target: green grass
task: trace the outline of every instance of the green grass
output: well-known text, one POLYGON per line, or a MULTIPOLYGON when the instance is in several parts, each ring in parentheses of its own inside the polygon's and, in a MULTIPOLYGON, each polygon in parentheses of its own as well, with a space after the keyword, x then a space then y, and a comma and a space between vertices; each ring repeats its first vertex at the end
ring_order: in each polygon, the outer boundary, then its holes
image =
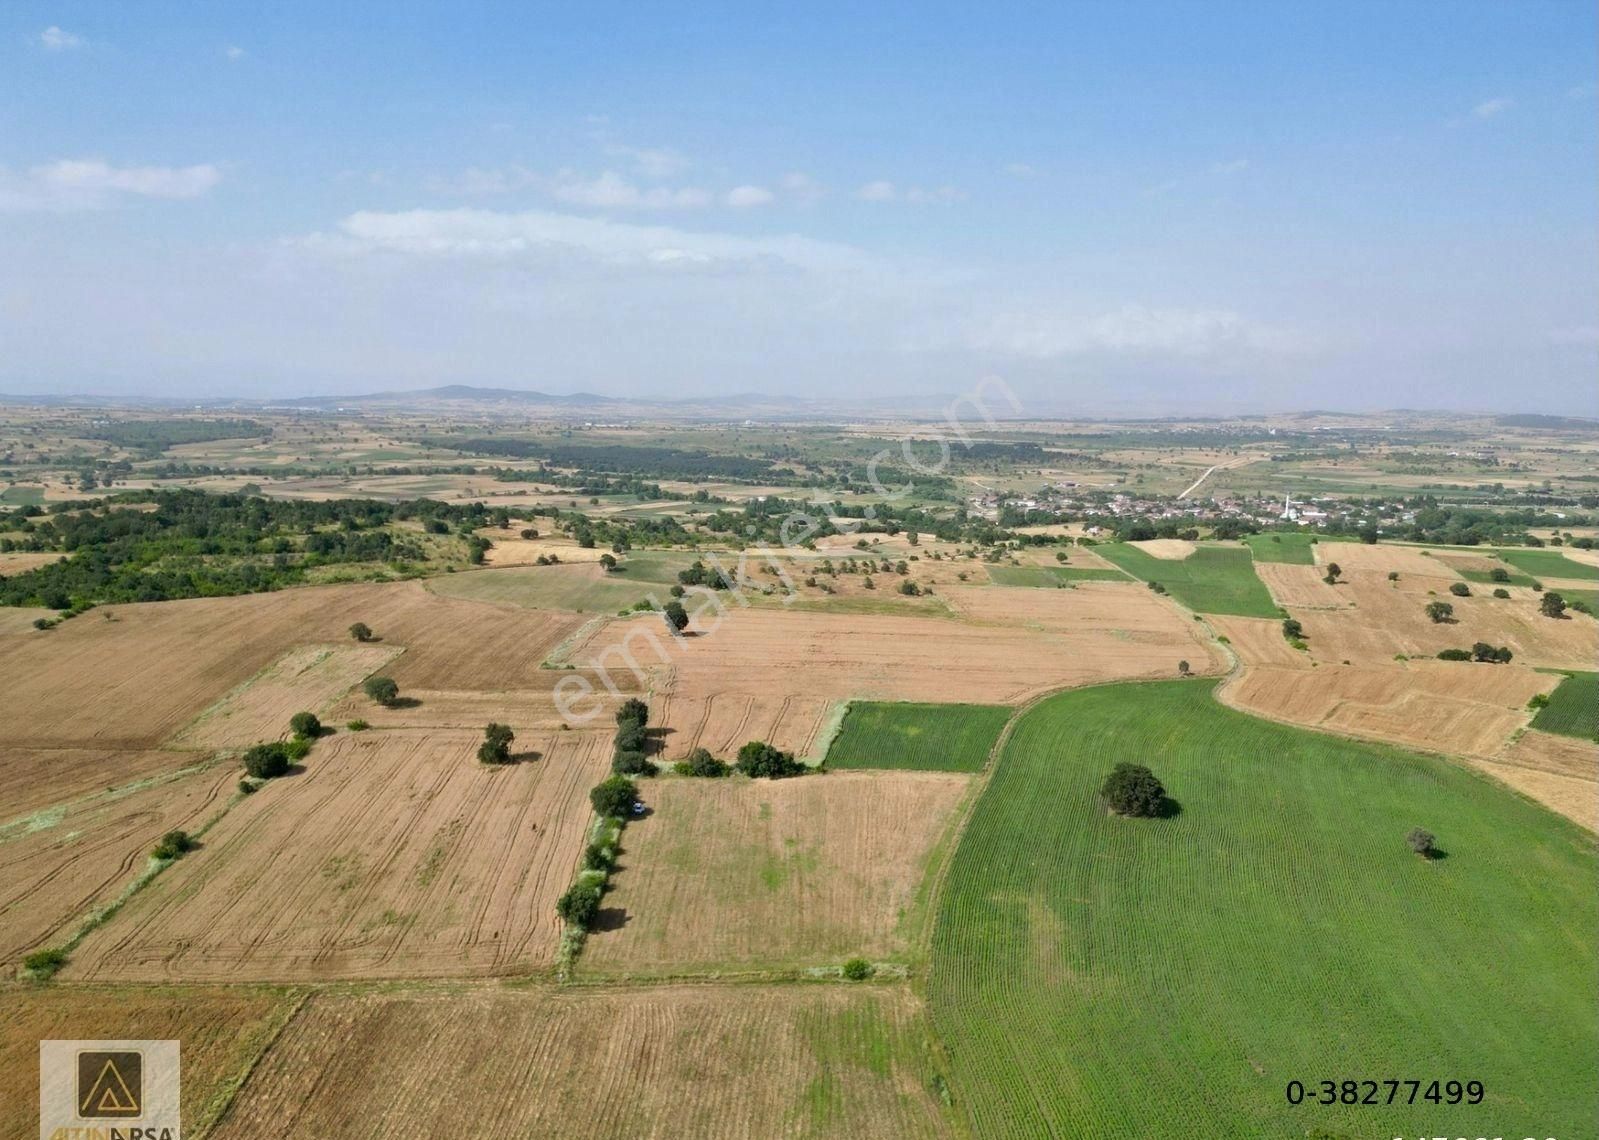
POLYGON ((1599 615, 1599 590, 1561 588, 1556 590, 1568 604, 1578 601, 1583 601, 1595 615, 1599 615))
POLYGON ((1307 565, 1314 564, 1315 535, 1297 533, 1271 534, 1262 533, 1248 536, 1243 540, 1250 549, 1255 561, 1307 565))
POLYGON ((1543 549, 1501 549, 1496 552, 1502 560, 1538 578, 1555 578, 1599 581, 1599 567, 1567 558, 1559 550, 1543 549))
POLYGON ((987 568, 989 576, 995 584, 1003 586, 1042 587, 1053 587, 1078 581, 1106 580, 1127 581, 1129 576, 1119 569, 1061 566, 1012 566, 992 565, 987 568))
POLYGON ((981 1137, 1300 1137, 1319 1127, 1348 1137, 1590 1135, 1599 1070, 1599 1014, 1593 1000, 1599 908, 1594 839, 1576 826, 1449 762, 1260 721, 1216 704, 1211 680, 1110 685, 1057 695, 1027 713, 1012 732, 952 858, 935 921, 928 995, 935 1026, 953 1059, 954 1098, 981 1137), (1481 1079, 1489 1094, 1482 1106, 1288 1106, 1288 1080, 1387 1078, 1481 1079), (1173 819, 1135 821, 1106 815, 1095 791, 1112 764, 1125 758, 1150 763, 1182 809, 1173 819), (1432 830, 1448 857, 1427 862, 1409 852, 1404 837, 1416 825, 1432 830))
POLYGON ((1200 545, 1188 559, 1170 560, 1156 558, 1131 545, 1118 543, 1096 547, 1096 552, 1140 579, 1160 583, 1176 599, 1196 612, 1261 617, 1279 617, 1278 609, 1254 571, 1249 548, 1200 545))
POLYGON ((826 756, 828 767, 973 772, 981 770, 994 743, 1013 710, 1005 706, 955 704, 852 702, 839 732, 826 756))
POLYGON ((1454 571, 1467 581, 1492 587, 1501 586, 1531 586, 1536 579, 1509 566, 1503 567, 1509 574, 1508 581, 1501 582, 1493 579, 1491 571, 1467 569, 1458 569, 1454 571))
POLYGON ((1575 672, 1567 674, 1550 696, 1550 703, 1536 714, 1531 723, 1534 729, 1592 741, 1599 726, 1599 672, 1575 672))

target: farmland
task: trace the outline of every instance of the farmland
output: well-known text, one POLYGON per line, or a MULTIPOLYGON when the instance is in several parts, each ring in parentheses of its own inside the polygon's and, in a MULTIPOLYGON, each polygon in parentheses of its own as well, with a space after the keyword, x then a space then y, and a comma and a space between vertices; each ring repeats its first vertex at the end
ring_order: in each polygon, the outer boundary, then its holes
POLYGON ((1561 680, 1549 697, 1549 703, 1534 716, 1531 726, 1542 731, 1592 741, 1599 730, 1599 672, 1573 672, 1561 680))
POLYGON ((1244 547, 1205 546, 1195 550, 1186 558, 1158 558, 1131 544, 1113 544, 1096 548, 1096 552, 1134 576, 1148 583, 1158 583, 1185 605, 1197 612, 1262 617, 1274 616, 1277 608, 1254 572, 1250 550, 1244 547))
MULTIPOLYGON (((1590 1120, 1599 1021, 1589 1000, 1599 908, 1592 839, 1455 766, 1258 721, 1216 706, 1206 681, 1105 686, 1052 697, 1025 715, 1010 738, 954 856, 935 924, 929 1000, 935 1026, 955 1057, 954 1088, 978 1135, 1301 1135, 1312 1129, 1399 1135, 1414 1117, 1414 1109, 1288 1106, 1283 1087, 1304 1075, 1409 1072, 1420 1055, 1437 1074, 1472 1072, 1484 1081, 1496 1119, 1537 1120, 1541 1132, 1580 1134, 1590 1120), (1174 818, 1137 822, 1106 815, 1094 790, 1115 760, 1147 758, 1181 808, 1174 818), (1405 848, 1405 833, 1420 823, 1436 833, 1447 858, 1425 862, 1405 848)), ((1428 1106, 1431 1130, 1478 1134, 1481 1110, 1428 1106)))
POLYGON ((1090 567, 1051 566, 992 566, 988 571, 990 579, 997 585, 1008 586, 1051 587, 1082 581, 1125 581, 1128 575, 1117 569, 1090 567))
POLYGON ((839 772, 778 781, 667 779, 648 789, 652 815, 628 827, 621 864, 596 933, 589 937, 580 965, 584 971, 645 973, 725 970, 770 971, 834 964, 858 953, 876 959, 906 956, 917 933, 909 919, 932 850, 941 838, 970 782, 965 774, 937 772, 839 772))
POLYGON ((503 989, 315 996, 257 1066, 214 1135, 217 1140, 249 1140, 271 1133, 379 1140, 399 1134, 456 1135, 469 1123, 472 1135, 494 1140, 555 1135, 591 1140, 619 1137, 722 1140, 788 1135, 838 1140, 921 1140, 957 1135, 955 1124, 932 1090, 940 1075, 921 1004, 903 987, 691 987, 557 992, 503 989))
POLYGON ((1303 534, 1263 534, 1251 535, 1244 540, 1250 551, 1255 562, 1280 563, 1311 565, 1315 562, 1314 536, 1303 534))
POLYGON ((985 765, 988 753, 1012 712, 1007 706, 943 705, 903 702, 852 702, 826 757, 829 768, 852 768, 976 772, 985 765))
POLYGON ((1513 566, 1529 574, 1542 579, 1568 579, 1599 582, 1599 565, 1574 560, 1557 551, 1545 549, 1539 550, 1507 549, 1498 551, 1499 557, 1513 566))

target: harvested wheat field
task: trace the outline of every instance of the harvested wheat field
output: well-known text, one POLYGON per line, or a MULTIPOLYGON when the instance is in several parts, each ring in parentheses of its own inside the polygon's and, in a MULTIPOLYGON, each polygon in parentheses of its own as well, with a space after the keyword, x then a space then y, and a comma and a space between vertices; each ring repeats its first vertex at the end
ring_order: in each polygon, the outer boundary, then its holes
POLYGON ((230 1099, 235 1083, 241 1080, 301 1002, 301 991, 264 987, 205 988, 11 985, 0 988, 0 1137, 37 1136, 38 1110, 39 1041, 51 1039, 177 1039, 181 1041, 181 1108, 185 1135, 204 1135, 230 1099))
POLYGON ((295 648, 310 643, 349 643, 348 625, 360 619, 382 638, 377 649, 407 649, 390 670, 402 687, 482 689, 544 688, 553 683, 550 672, 539 668, 550 650, 582 624, 578 617, 483 605, 434 595, 417 582, 301 588, 247 596, 124 605, 91 611, 46 633, 0 638, 0 722, 14 727, 10 745, 37 748, 153 749, 205 709, 295 648))
POLYGON ((1442 565, 1436 555, 1426 552, 1429 548, 1386 544, 1369 544, 1345 541, 1321 541, 1312 547, 1316 563, 1323 574, 1328 563, 1336 563, 1345 571, 1381 571, 1384 576, 1390 571, 1398 571, 1402 577, 1410 575, 1451 577, 1448 567, 1442 565))
POLYGON ((76 978, 130 980, 253 980, 496 975, 531 972, 552 961, 559 933, 553 903, 571 881, 591 817, 586 791, 607 772, 608 742, 600 733, 519 735, 514 750, 536 752, 538 758, 504 768, 485 767, 474 759, 479 733, 372 732, 331 737, 315 746, 301 772, 270 783, 232 808, 206 836, 204 849, 163 873, 75 951, 68 973, 76 978))
MULTIPOLYGON (((669 729, 668 756, 681 756, 704 740, 733 740, 749 725, 750 738, 765 730, 777 746, 807 754, 816 748, 818 729, 836 702, 853 699, 1015 704, 1051 689, 1112 679, 1175 675, 1178 660, 1186 659, 1201 673, 1220 666, 1219 653, 1203 639, 1201 626, 1143 590, 1111 583, 1092 583, 1096 589, 1052 590, 975 587, 947 599, 973 619, 731 609, 716 627, 677 643, 662 635, 652 643, 640 636, 631 647, 633 660, 652 674, 658 724, 669 729), (1109 607, 1098 587, 1120 591, 1109 607)), ((619 648, 625 625, 601 628, 572 653, 572 660, 588 665, 603 664, 616 678, 630 675, 619 648)))
POLYGON ((1476 762, 1478 766, 1520 792, 1592 830, 1599 831, 1599 747, 1592 742, 1528 729, 1495 759, 1476 762))
POLYGON ((368 676, 376 673, 403 650, 391 646, 349 644, 301 646, 285 655, 206 710, 172 739, 171 748, 243 748, 260 741, 277 739, 287 733, 290 717, 302 710, 326 716, 333 704, 368 676))
POLYGON ((971 779, 960 773, 841 771, 775 781, 740 778, 662 780, 645 790, 653 814, 626 829, 619 871, 579 964, 584 971, 666 973, 697 969, 773 969, 824 964, 857 954, 878 958, 899 956, 910 948, 907 914, 922 882, 928 855, 944 832, 971 779))
POLYGON ((1526 702, 1536 693, 1551 691, 1557 678, 1520 666, 1454 662, 1416 661, 1379 666, 1322 666, 1310 670, 1272 666, 1247 668, 1220 692, 1225 704, 1270 718, 1460 756, 1492 757, 1527 720, 1526 702))
POLYGON ((1178 539, 1154 539, 1128 543, 1155 558, 1165 560, 1186 560, 1197 548, 1194 542, 1178 539))
POLYGON ((951 1116, 930 1091, 938 1075, 922 1005, 905 987, 678 987, 572 992, 504 989, 412 994, 316 995, 265 1054, 213 1136, 218 1140, 251 1140, 268 1135, 380 1140, 400 1135, 473 1137, 482 1140, 559 1136, 583 1140, 735 1140, 792 1137, 895 1140, 952 1135, 951 1116))
POLYGON ((1266 665, 1292 669, 1310 669, 1314 664, 1307 652, 1294 649, 1283 634, 1281 621, 1276 619, 1256 618, 1228 615, 1210 615, 1206 619, 1219 635, 1226 637, 1240 660, 1246 666, 1266 665))
POLYGON ((116 900, 146 867, 150 851, 165 832, 178 827, 192 832, 223 811, 238 775, 228 766, 214 766, 163 780, 153 780, 134 791, 79 800, 69 806, 47 810, 0 832, 0 963, 15 964, 25 953, 58 943, 71 934, 90 913, 116 900))
POLYGON ((190 753, 167 751, 122 751, 102 749, 52 749, 6 748, 0 751, 0 830, 12 822, 51 805, 63 805, 72 800, 136 784, 151 777, 196 764, 201 759, 190 753))
POLYGON ((1524 588, 1510 588, 1510 599, 1493 599, 1488 586, 1471 585, 1471 597, 1458 597, 1448 593, 1449 579, 1410 577, 1391 584, 1384 573, 1360 571, 1334 587, 1320 581, 1316 567, 1264 563, 1256 567, 1274 597, 1302 622, 1311 657, 1329 663, 1380 664, 1392 661, 1397 654, 1413 657, 1433 657, 1444 648, 1468 648, 1478 641, 1511 648, 1517 663, 1553 668, 1590 668, 1599 653, 1599 622, 1577 613, 1559 621, 1539 614, 1536 594, 1524 588), (1426 606, 1435 599, 1452 605, 1454 621, 1436 624, 1426 615, 1426 606))
POLYGON ((66 553, 61 551, 11 551, 0 553, 0 577, 15 575, 58 561, 66 557, 66 553))

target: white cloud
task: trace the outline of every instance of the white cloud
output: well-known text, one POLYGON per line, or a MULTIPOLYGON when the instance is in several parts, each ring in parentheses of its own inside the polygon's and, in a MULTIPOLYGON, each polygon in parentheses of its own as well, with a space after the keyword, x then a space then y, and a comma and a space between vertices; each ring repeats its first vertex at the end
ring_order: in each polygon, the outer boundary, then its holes
POLYGON ((629 182, 614 172, 608 171, 596 178, 584 180, 565 171, 550 189, 552 196, 563 202, 599 209, 671 210, 700 208, 710 204, 711 196, 706 190, 692 187, 671 188, 658 186, 643 188, 629 182))
POLYGON ((628 159, 643 178, 658 181, 673 177, 688 168, 690 164, 686 156, 671 148, 647 148, 616 144, 605 146, 605 152, 611 156, 628 159))
POLYGON ((0 211, 102 209, 122 196, 168 199, 194 199, 207 193, 221 180, 221 171, 211 163, 180 167, 139 166, 117 167, 97 159, 73 159, 37 166, 17 175, 0 168, 0 211))
POLYGON ((751 237, 590 218, 547 211, 508 212, 462 209, 395 212, 359 212, 342 219, 337 235, 316 234, 296 244, 337 253, 386 252, 429 257, 505 260, 555 258, 575 252, 610 265, 728 265, 765 263, 812 271, 858 271, 873 268, 873 261, 852 247, 790 235, 751 237))
POLYGON ((65 51, 79 48, 85 45, 84 39, 76 34, 66 31, 58 26, 52 25, 39 34, 39 41, 46 50, 53 51, 65 51))
POLYGON ((1250 163, 1247 158, 1237 158, 1235 159, 1214 163, 1210 168, 1211 174, 1226 175, 1239 173, 1249 168, 1250 163))
POLYGON ((749 185, 741 185, 730 190, 726 196, 726 204, 735 208, 750 208, 770 204, 775 197, 771 191, 759 186, 749 185))
POLYGON ((243 48, 236 45, 230 45, 225 47, 223 53, 228 60, 233 61, 237 61, 245 57, 247 53, 243 48))
POLYGON ((948 185, 932 188, 914 186, 902 189, 892 182, 885 180, 876 180, 865 184, 856 191, 855 197, 862 201, 878 203, 901 202, 916 204, 957 202, 966 200, 967 196, 965 192, 948 185))
POLYGON ((1026 163, 1014 162, 1008 164, 1003 168, 1005 173, 1016 177, 1025 178, 1033 176, 1036 172, 1034 167, 1026 163))
POLYGON ((1091 316, 1070 313, 1033 310, 1000 314, 975 327, 967 339, 972 347, 1011 353, 1025 358, 1044 359, 1097 354, 1171 356, 1189 358, 1220 356, 1238 353, 1278 353, 1298 351, 1305 347, 1300 338, 1287 331, 1266 325, 1229 310, 1168 308, 1128 305, 1116 310, 1091 316))
POLYGON ((812 205, 827 195, 827 189, 804 173, 795 171, 784 175, 778 183, 784 196, 802 205, 812 205))
POLYGON ((1476 118, 1485 119, 1492 118, 1499 115, 1514 106, 1514 100, 1508 97, 1495 97, 1479 103, 1473 108, 1472 113, 1476 118))

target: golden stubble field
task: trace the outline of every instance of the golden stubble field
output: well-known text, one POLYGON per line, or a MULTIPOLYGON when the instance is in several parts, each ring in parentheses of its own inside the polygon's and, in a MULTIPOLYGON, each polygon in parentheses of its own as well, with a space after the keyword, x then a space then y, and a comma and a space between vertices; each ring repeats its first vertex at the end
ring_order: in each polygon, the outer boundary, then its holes
POLYGON ((621 862, 596 933, 589 937, 580 966, 583 971, 665 974, 729 969, 758 971, 831 964, 858 953, 876 959, 906 954, 916 933, 907 925, 931 850, 948 829, 973 777, 954 773, 849 771, 778 781, 744 779, 664 779, 646 789, 652 814, 627 828, 621 862))
POLYGON ((489 1140, 555 1136, 600 1140, 624 1136, 644 1140, 744 1140, 755 1137, 833 1137, 839 1140, 915 1140, 956 1135, 953 1116, 934 1096, 930 1036, 921 1002, 904 986, 700 986, 555 991, 539 988, 316 995, 263 1057, 213 1136, 218 1140, 250 1140, 269 1135, 381 1140, 399 1135, 468 1136, 489 1140))

